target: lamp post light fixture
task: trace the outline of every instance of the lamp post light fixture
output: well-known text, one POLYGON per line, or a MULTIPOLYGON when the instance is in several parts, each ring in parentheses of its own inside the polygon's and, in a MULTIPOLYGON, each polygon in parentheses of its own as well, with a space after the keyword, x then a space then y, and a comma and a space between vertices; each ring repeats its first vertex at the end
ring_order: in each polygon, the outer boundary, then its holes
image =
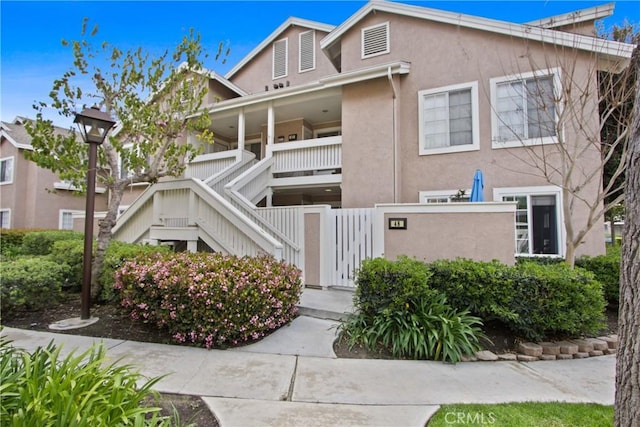
POLYGON ((85 219, 83 265, 83 278, 81 292, 81 321, 90 319, 91 289, 91 275, 94 211, 97 153, 97 149, 104 141, 108 132, 115 124, 110 115, 102 111, 96 106, 84 109, 81 113, 77 113, 74 120, 78 127, 84 142, 89 144, 89 149, 85 219))

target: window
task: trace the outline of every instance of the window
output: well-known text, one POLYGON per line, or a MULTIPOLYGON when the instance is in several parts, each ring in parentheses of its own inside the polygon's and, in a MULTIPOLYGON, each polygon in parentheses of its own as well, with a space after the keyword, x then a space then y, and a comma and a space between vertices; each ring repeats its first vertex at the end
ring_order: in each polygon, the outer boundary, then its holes
POLYGON ((316 65, 315 62, 315 30, 314 30, 304 32, 299 34, 299 72, 301 73, 307 71, 314 70, 316 65))
POLYGON ((520 256, 551 255, 562 256, 561 211, 560 207, 561 193, 560 187, 551 186, 547 187, 503 189, 494 189, 494 200, 517 202, 515 218, 516 234, 515 238, 516 254, 520 256))
POLYGON ((423 191, 419 192, 419 197, 420 203, 441 203, 464 202, 470 202, 470 197, 471 189, 460 189, 458 190, 450 190, 428 191, 423 191))
POLYGON ((288 73, 287 66, 288 59, 287 50, 288 40, 287 38, 274 42, 273 47, 273 78, 274 80, 279 78, 286 77, 288 73))
POLYGON ((73 214, 81 214, 85 212, 73 210, 60 210, 59 221, 59 229, 64 230, 73 230, 73 214))
POLYGON ((0 159, 0 185, 5 184, 11 184, 13 181, 13 171, 14 159, 15 158, 11 157, 0 159))
POLYGON ((557 137, 556 125, 557 121, 556 98, 554 94, 559 90, 559 81, 557 71, 547 71, 536 73, 529 73, 522 76, 491 79, 492 100, 493 110, 492 118, 493 148, 514 147, 525 145, 552 143, 557 142, 557 137))
POLYGON ((10 228, 11 224, 10 218, 11 216, 11 211, 8 209, 3 209, 1 210, 0 211, 0 228, 4 228, 6 229, 10 228))
POLYGON ((419 155, 478 150, 479 146, 479 132, 477 82, 421 91, 418 93, 419 99, 419 130, 420 140, 419 155))
POLYGON ((389 27, 389 23, 387 22, 379 25, 373 26, 362 29, 361 35, 362 39, 362 57, 363 59, 388 53, 390 52, 389 27))

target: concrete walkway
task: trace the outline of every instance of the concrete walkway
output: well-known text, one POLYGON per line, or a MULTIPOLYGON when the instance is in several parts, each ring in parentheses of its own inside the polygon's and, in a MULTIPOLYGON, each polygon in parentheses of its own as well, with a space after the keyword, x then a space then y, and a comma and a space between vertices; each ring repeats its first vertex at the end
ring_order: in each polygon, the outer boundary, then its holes
MULTIPOLYGON (((615 355, 577 360, 523 363, 517 362, 470 362, 453 365, 427 361, 404 361, 357 359, 336 359, 331 346, 338 324, 337 320, 313 318, 303 314, 293 322, 256 344, 225 351, 107 339, 103 340, 110 357, 137 366, 144 375, 151 377, 170 374, 155 386, 158 391, 202 396, 223 427, 246 426, 423 426, 443 403, 491 403, 537 401, 587 402, 613 404, 614 394, 615 355)), ((101 340, 94 338, 6 328, 1 332, 17 346, 31 350, 52 340, 63 345, 64 351, 82 350, 101 340)), ((311 293, 305 290, 307 300, 311 293)))

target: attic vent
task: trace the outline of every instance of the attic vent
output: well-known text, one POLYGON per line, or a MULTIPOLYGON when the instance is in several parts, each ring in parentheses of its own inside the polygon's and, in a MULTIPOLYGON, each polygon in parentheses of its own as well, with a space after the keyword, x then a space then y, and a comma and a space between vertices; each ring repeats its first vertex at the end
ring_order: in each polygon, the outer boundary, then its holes
POLYGON ((309 71, 315 69, 315 30, 314 30, 304 32, 299 34, 299 50, 300 48, 299 57, 299 72, 309 71))
POLYGON ((389 52, 389 22, 378 25, 369 27, 362 29, 362 58, 366 58, 379 55, 384 54, 389 52))
POLYGON ((274 42, 273 47, 273 79, 283 78, 287 76, 287 48, 288 40, 287 38, 274 42))

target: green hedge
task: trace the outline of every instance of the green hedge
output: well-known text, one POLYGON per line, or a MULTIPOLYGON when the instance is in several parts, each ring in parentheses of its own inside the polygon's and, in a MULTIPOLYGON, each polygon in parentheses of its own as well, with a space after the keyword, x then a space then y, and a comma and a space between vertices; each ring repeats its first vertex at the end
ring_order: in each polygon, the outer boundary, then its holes
POLYGON ((41 309, 56 301, 60 297, 62 286, 69 273, 68 266, 37 257, 20 257, 15 260, 0 262, 0 275, 2 279, 0 283, 0 303, 3 316, 17 310, 36 310, 41 309))
POLYGON ((445 294, 451 304, 459 309, 468 309, 471 313, 480 317, 485 321, 489 321, 497 319, 504 321, 515 320, 519 314, 510 306, 513 298, 513 282, 509 267, 496 261, 490 262, 477 262, 465 259, 456 260, 439 260, 428 264, 427 268, 432 274, 429 285, 445 294))
POLYGON ((602 284, 605 297, 608 303, 609 307, 617 308, 619 303, 620 275, 621 251, 621 246, 607 246, 607 254, 593 257, 585 256, 576 259, 576 265, 592 272, 597 280, 602 284))
POLYGON ((340 328, 351 346, 358 344, 375 351, 382 347, 388 350, 396 357, 404 358, 441 360, 454 363, 460 361, 463 356, 471 354, 480 348, 479 341, 483 336, 481 331, 482 321, 477 317, 472 315, 466 310, 459 310, 448 304, 446 295, 430 287, 430 278, 432 274, 423 262, 403 256, 396 261, 391 261, 381 258, 365 260, 356 274, 357 289, 354 298, 355 314, 341 324, 340 328))
POLYGON ((84 241, 85 240, 60 240, 53 243, 51 253, 46 257, 50 260, 58 264, 65 265, 68 267, 68 276, 64 284, 64 289, 71 291, 79 291, 81 287, 83 278, 84 241))
POLYGON ((367 259, 362 262, 361 267, 356 273, 356 291, 354 297, 354 302, 360 312, 367 316, 374 316, 383 310, 394 311, 403 308, 408 300, 417 300, 423 297, 431 298, 437 293, 428 287, 428 282, 431 274, 424 263, 402 255, 397 261, 390 261, 383 258, 367 259))
POLYGON ((43 231, 29 232, 24 235, 22 242, 22 254, 27 255, 49 255, 52 251, 54 243, 58 241, 69 240, 84 240, 84 234, 76 232, 63 230, 56 230, 54 231, 43 231))
POLYGON ((519 315, 516 320, 506 322, 513 331, 531 340, 542 340, 550 337, 567 335, 576 336, 596 333, 603 327, 605 304, 601 285, 590 272, 579 268, 572 269, 566 264, 543 265, 524 262, 513 268, 513 296, 510 306, 519 315))
POLYGON ((528 340, 539 340, 561 336, 577 336, 597 333, 603 325, 605 303, 601 285, 590 272, 580 268, 571 269, 564 263, 541 264, 534 261, 528 262, 523 260, 513 267, 494 262, 477 262, 464 259, 435 261, 427 264, 401 256, 397 261, 385 260, 381 258, 365 261, 356 278, 357 288, 354 301, 356 308, 367 317, 371 318, 382 312, 390 313, 400 311, 404 305, 406 309, 412 309, 415 301, 433 299, 436 294, 444 294, 448 305, 458 312, 469 311, 470 315, 479 317, 484 322, 498 320, 519 336, 528 340))

